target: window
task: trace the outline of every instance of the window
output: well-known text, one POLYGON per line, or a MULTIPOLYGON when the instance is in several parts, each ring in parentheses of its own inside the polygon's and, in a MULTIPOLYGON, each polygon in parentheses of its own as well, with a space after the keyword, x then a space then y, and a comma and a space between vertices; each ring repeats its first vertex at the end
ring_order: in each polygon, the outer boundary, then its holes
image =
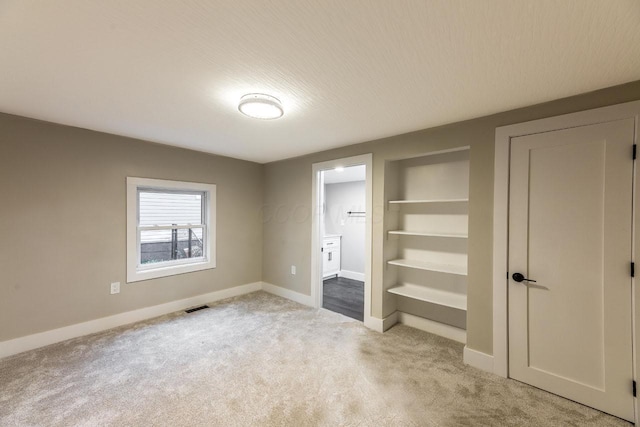
POLYGON ((132 282, 213 268, 215 268, 215 211, 216 185, 127 177, 127 282, 132 282))

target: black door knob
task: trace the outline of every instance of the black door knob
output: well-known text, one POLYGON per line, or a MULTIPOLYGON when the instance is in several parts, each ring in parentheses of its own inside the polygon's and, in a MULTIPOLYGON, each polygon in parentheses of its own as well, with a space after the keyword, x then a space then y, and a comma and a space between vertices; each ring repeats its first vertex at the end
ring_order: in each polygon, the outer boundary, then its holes
POLYGON ((521 273, 514 273, 512 276, 513 280, 517 282, 524 282, 522 281, 531 282, 537 282, 534 280, 525 278, 521 273))

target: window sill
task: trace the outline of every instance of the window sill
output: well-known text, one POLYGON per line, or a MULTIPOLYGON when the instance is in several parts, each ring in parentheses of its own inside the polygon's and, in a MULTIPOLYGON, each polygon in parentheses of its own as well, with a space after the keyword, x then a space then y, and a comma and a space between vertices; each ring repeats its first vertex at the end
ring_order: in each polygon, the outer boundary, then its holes
POLYGON ((180 265, 166 266, 157 268, 153 268, 141 270, 134 269, 127 272, 127 283, 135 282, 159 278, 171 276, 198 271, 216 268, 215 262, 211 260, 200 262, 180 265))

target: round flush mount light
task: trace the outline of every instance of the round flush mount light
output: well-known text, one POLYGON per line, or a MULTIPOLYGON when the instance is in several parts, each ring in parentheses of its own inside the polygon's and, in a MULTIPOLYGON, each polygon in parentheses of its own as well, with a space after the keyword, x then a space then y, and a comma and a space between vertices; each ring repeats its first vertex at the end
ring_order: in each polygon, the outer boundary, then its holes
POLYGON ((282 117, 284 113, 281 102, 276 98, 269 95, 257 93, 251 93, 241 97, 238 107, 239 111, 249 117, 268 120, 282 117))

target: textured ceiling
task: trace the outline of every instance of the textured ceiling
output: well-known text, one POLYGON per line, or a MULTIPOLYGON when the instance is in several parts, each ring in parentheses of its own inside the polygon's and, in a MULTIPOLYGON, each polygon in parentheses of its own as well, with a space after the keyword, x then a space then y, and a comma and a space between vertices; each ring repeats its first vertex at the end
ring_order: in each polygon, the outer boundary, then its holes
POLYGON ((640 1, 636 0, 269 0, 72 0, 46 1, 0 0, 0 111, 261 162, 266 162, 481 116, 640 79, 640 1), (286 116, 273 122, 250 119, 237 112, 238 99, 248 92, 265 92, 282 99, 286 116))
POLYGON ((324 172, 324 184, 331 184, 351 182, 358 181, 366 181, 366 165, 359 165, 355 166, 346 167, 341 171, 332 170, 328 170, 324 172))

